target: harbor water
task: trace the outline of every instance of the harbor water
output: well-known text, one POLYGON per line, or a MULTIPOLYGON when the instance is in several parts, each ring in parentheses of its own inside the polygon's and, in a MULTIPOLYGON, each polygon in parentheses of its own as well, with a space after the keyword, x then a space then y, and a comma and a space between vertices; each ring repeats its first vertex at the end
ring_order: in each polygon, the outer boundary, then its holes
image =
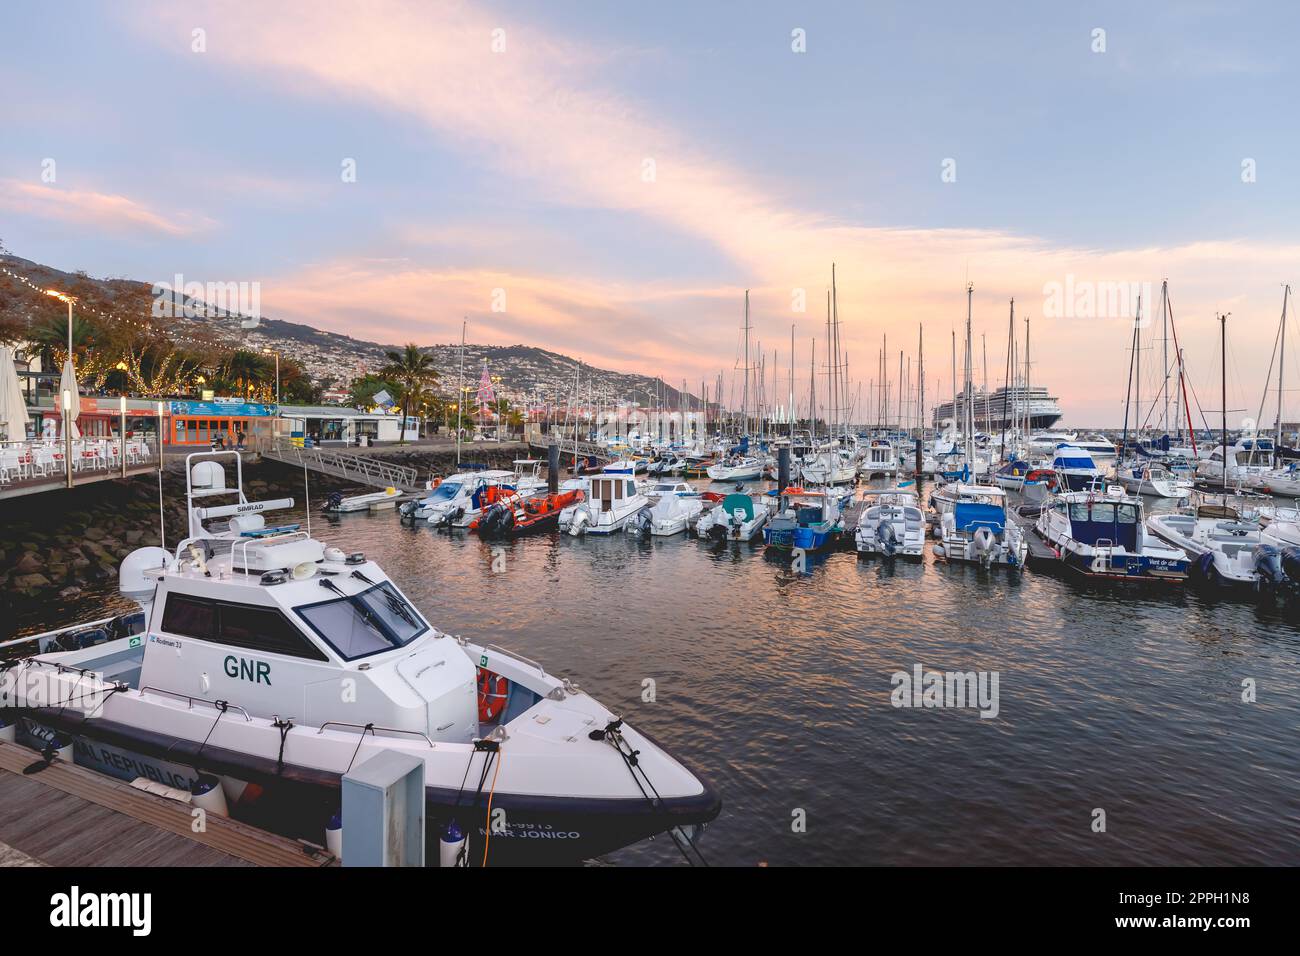
MULTIPOLYGON (((713 864, 1009 865, 1294 864, 1300 859, 1300 625, 1282 608, 1247 600, 1208 597, 1191 590, 1106 588, 1032 571, 1016 574, 933 562, 884 564, 842 550, 819 558, 801 573, 756 545, 715 545, 689 538, 573 537, 557 534, 494 544, 468 534, 399 525, 396 512, 310 518, 314 536, 378 560, 439 629, 518 651, 571 680, 679 755, 720 789, 725 807, 699 844, 713 864), (997 673, 996 714, 973 707, 896 707, 893 674, 921 670, 997 673)), ((103 615, 123 604, 108 584, 20 622, 27 633, 103 615)), ((611 854, 614 864, 680 864, 673 842, 664 837, 611 854)))

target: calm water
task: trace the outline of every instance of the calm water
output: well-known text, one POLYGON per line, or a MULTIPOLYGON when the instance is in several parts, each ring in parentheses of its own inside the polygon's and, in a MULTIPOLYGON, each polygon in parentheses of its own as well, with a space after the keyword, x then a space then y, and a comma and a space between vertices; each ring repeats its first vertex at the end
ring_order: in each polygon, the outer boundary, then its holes
MULTIPOLYGON (((376 558, 441 629, 504 645, 566 676, 692 763, 721 789, 725 808, 700 845, 716 864, 1295 864, 1300 843, 1300 627, 1279 612, 1247 602, 1211 601, 1191 593, 1095 589, 1030 571, 1021 576, 932 563, 884 565, 836 552, 799 575, 755 546, 713 546, 691 539, 541 537, 493 546, 469 535, 400 526, 392 513, 312 520, 315 536, 376 558), (999 671, 1000 713, 982 720, 975 709, 894 709, 890 675, 919 663, 927 669, 999 671), (1093 808, 1106 810, 1107 833, 1090 831, 1093 808), (1255 679, 1259 701, 1242 703, 1241 683, 1255 679), (656 702, 641 701, 645 678, 655 680, 656 702), (806 833, 792 833, 793 812, 806 813, 806 833), (493 571, 493 547, 504 555, 504 571, 493 571)), ((662 838, 615 854, 622 864, 681 863, 670 841, 662 838)), ((106 594, 89 594, 28 628, 52 627, 102 612, 106 594)))

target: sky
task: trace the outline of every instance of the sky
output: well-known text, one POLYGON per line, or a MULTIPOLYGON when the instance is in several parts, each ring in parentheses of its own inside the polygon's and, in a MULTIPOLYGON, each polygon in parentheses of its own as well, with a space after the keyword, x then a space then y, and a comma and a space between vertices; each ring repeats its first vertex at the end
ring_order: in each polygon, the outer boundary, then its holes
MULTIPOLYGON (((0 48, 0 238, 12 253, 57 267, 150 281, 259 282, 262 314, 383 342, 456 342, 464 318, 473 342, 549 347, 607 368, 661 375, 672 384, 735 379, 745 290, 750 290, 754 345, 785 394, 793 329, 796 391, 806 394, 813 337, 825 362, 825 297, 835 262, 841 340, 860 420, 873 417, 883 348, 896 403, 900 349, 915 391, 918 339, 924 337, 926 404, 951 393, 952 332, 962 335, 971 283, 975 380, 1002 383, 1010 298, 1030 329, 1031 380, 1059 395, 1067 424, 1105 427, 1122 423, 1137 294, 1143 295, 1143 395, 1150 399, 1163 377, 1160 290, 1165 279, 1192 389, 1205 409, 1220 409, 1219 311, 1228 316, 1228 407, 1235 425, 1261 406, 1286 283, 1300 285, 1300 136, 1295 125, 1297 5, 1282 3, 682 3, 332 2, 160 2, 21 4, 6 9, 0 48)), ((1300 385, 1300 339, 1288 332, 1286 375, 1300 385)), ((1300 419, 1300 396, 1287 384, 1284 419, 1300 419)), ((1275 389, 1262 420, 1272 423, 1275 389)))

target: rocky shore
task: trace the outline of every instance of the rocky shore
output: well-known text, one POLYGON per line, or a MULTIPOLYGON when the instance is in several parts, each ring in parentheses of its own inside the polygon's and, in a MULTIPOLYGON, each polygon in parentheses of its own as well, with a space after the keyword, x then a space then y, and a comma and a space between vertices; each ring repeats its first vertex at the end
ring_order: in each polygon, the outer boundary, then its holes
MULTIPOLYGON (((135 548, 159 544, 159 488, 156 474, 115 481, 105 481, 68 490, 61 489, 0 502, 0 621, 52 598, 74 599, 85 587, 112 583, 121 560, 135 548)), ((301 505, 303 497, 303 472, 274 462, 249 460, 244 463, 245 493, 252 500, 291 497, 301 505)), ((168 546, 174 547, 186 531, 185 484, 182 459, 170 460, 163 476, 164 519, 168 546)), ((455 467, 455 452, 394 448, 372 450, 371 455, 416 468, 420 481, 450 473, 455 467)), ((510 469, 514 458, 523 456, 523 445, 464 448, 461 463, 477 463, 496 468, 510 469)), ((371 490, 332 477, 311 473, 311 493, 314 505, 333 489, 348 493, 371 490)), ((7 628, 0 624, 0 640, 7 628)))

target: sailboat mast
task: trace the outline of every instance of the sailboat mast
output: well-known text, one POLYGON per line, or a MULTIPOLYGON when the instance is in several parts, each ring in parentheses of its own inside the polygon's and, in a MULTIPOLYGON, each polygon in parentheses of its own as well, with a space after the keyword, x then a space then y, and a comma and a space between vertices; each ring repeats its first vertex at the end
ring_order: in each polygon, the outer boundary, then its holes
POLYGON ((1000 456, 1002 460, 1006 460, 1006 437, 1008 418, 1006 402, 1012 400, 1012 410, 1014 414, 1014 401, 1011 397, 1011 379, 1014 345, 1014 297, 1010 301, 1010 310, 1005 385, 1003 415, 1003 423, 1001 441, 1001 451, 1000 456))
POLYGON ((462 338, 459 362, 458 384, 457 419, 457 431, 456 462, 458 472, 461 459, 461 436, 464 395, 464 367, 466 332, 467 319, 464 319, 462 325, 462 338))
POLYGON ((744 379, 742 391, 742 426, 744 435, 748 435, 749 429, 748 410, 750 361, 749 352, 749 335, 750 331, 749 310, 749 290, 745 290, 744 317, 744 379))
POLYGON ((1284 289, 1284 297, 1281 322, 1280 339, 1280 352, 1278 374, 1278 398, 1275 425, 1274 454, 1274 464, 1278 465, 1280 456, 1283 403, 1283 373, 1285 354, 1285 338, 1289 284, 1284 289))
POLYGON ((924 373, 923 350, 923 325, 918 325, 918 413, 919 437, 924 441, 925 431, 924 413, 925 409, 924 398, 924 373))
POLYGON ((1223 492, 1226 497, 1228 486, 1227 449, 1226 404, 1226 323, 1227 313, 1220 314, 1221 330, 1221 431, 1222 453, 1222 482, 1223 492))
POLYGON ((972 313, 973 283, 967 283, 968 311, 966 323, 966 345, 964 369, 965 410, 963 426, 966 432, 964 452, 967 466, 974 472, 974 448, 973 443, 974 421, 974 410, 971 393, 972 389, 972 313))

